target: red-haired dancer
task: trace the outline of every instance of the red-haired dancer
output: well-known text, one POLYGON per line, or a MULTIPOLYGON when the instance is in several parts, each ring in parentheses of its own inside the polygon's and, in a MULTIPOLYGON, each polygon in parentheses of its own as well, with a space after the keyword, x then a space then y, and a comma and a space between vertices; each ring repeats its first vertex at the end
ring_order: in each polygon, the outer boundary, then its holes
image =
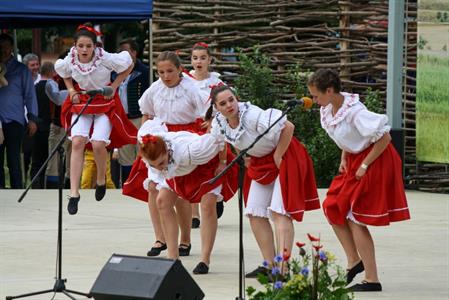
MULTIPOLYGON (((219 163, 219 152, 223 150, 224 143, 210 134, 200 135, 185 131, 169 132, 164 124, 158 118, 144 122, 138 133, 141 155, 149 170, 149 176, 156 185, 159 191, 156 200, 160 212, 168 250, 168 258, 175 259, 179 257, 178 246, 178 227, 176 215, 174 208, 176 202, 183 201, 190 203, 200 203, 205 217, 204 226, 201 227, 201 260, 192 272, 196 274, 208 274, 210 258, 217 230, 217 220, 215 206, 218 197, 225 201, 229 200, 234 194, 237 188, 237 171, 235 167, 213 185, 207 182, 215 176, 215 171, 219 163)), ((229 151, 228 155, 231 160, 233 156, 229 151)))

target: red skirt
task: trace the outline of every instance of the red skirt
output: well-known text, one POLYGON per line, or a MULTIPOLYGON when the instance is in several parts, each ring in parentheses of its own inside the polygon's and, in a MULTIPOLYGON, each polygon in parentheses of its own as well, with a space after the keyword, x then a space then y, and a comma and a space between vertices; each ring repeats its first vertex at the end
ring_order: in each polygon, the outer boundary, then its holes
POLYGON ((283 158, 280 169, 277 168, 273 158, 273 152, 263 157, 251 157, 250 167, 247 170, 244 187, 245 200, 248 198, 251 182, 252 179, 260 184, 265 185, 272 183, 279 175, 284 207, 285 211, 296 221, 302 221, 304 211, 312 210, 320 208, 320 204, 315 181, 315 176, 312 161, 305 148, 294 136, 283 158))
POLYGON ((348 213, 351 210, 354 217, 357 221, 369 225, 380 226, 387 225, 391 222, 401 221, 410 219, 410 215, 404 189, 404 184, 402 178, 402 168, 401 159, 391 143, 390 143, 381 155, 371 164, 363 177, 359 181, 355 177, 355 173, 372 148, 372 146, 357 154, 347 154, 347 172, 339 175, 334 178, 329 188, 323 207, 326 217, 331 224, 343 225, 346 221, 348 213))
MULTIPOLYGON (((206 164, 197 166, 192 172, 186 175, 172 178, 166 182, 175 193, 182 198, 192 203, 200 203, 202 196, 208 193, 217 187, 222 185, 221 195, 223 196, 223 200, 226 201, 230 200, 237 191, 238 187, 238 167, 236 163, 231 167, 225 175, 220 178, 213 184, 207 182, 215 177, 215 172, 219 164, 219 156, 217 155, 206 164)), ((227 161, 232 161, 234 157, 228 146, 227 157, 227 161)))
MULTIPOLYGON (((147 202, 148 200, 148 192, 143 186, 144 181, 148 178, 148 170, 145 163, 140 156, 134 162, 128 178, 122 187, 122 194, 128 196, 132 197, 139 200, 147 202)), ((187 124, 165 124, 170 132, 184 131, 196 132, 198 133, 202 132, 201 125, 201 121, 197 120, 196 122, 187 124)))
MULTIPOLYGON (((111 142, 108 146, 108 148, 119 148, 124 145, 137 143, 137 129, 134 125, 128 118, 123 108, 117 92, 116 92, 113 99, 108 100, 102 95, 97 94, 83 113, 84 115, 91 114, 106 114, 108 117, 112 125, 112 129, 110 137, 111 142)), ((69 96, 64 102, 61 113, 61 124, 67 130, 71 124, 72 113, 79 114, 86 103, 89 97, 88 95, 79 95, 80 103, 73 104, 69 96)))

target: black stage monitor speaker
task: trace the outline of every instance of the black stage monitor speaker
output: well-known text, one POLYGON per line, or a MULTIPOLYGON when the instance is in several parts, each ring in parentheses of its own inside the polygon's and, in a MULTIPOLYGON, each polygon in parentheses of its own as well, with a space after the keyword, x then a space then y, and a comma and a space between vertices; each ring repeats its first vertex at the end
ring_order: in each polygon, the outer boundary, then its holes
POLYGON ((183 266, 179 260, 174 260, 113 254, 101 271, 90 292, 95 300, 184 300, 200 300, 204 298, 204 294, 200 288, 183 266))

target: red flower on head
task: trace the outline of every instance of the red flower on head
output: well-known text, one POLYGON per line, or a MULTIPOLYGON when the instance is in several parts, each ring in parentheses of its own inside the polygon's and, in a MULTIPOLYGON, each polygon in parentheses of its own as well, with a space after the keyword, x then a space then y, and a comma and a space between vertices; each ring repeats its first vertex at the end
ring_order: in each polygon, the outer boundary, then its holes
POLYGON ((202 42, 198 42, 194 44, 193 48, 197 47, 195 46, 200 46, 205 48, 207 49, 209 47, 207 43, 202 42))
POLYGON ((307 235, 310 241, 313 242, 319 242, 320 240, 320 238, 315 237, 308 233, 307 234, 307 235))
POLYGON ((291 255, 286 248, 285 250, 284 248, 283 255, 283 261, 288 261, 291 255))
POLYGON ((152 143, 156 143, 157 141, 157 137, 149 134, 142 137, 142 142, 143 144, 152 143))
POLYGON ((300 248, 301 248, 306 245, 304 244, 306 243, 297 242, 296 241, 296 246, 300 248))

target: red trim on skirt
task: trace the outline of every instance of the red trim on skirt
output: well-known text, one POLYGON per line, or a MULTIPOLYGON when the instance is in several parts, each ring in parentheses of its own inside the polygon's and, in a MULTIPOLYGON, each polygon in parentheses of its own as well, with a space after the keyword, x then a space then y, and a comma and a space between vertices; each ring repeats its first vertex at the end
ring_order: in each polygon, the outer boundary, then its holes
MULTIPOLYGON (((116 92, 113 99, 105 99, 103 95, 97 94, 83 113, 84 115, 91 114, 101 114, 103 113, 107 115, 112 125, 112 130, 110 136, 111 143, 108 146, 109 149, 114 148, 119 148, 124 145, 137 143, 137 129, 134 125, 128 118, 123 108, 117 92, 116 92)), ((73 104, 69 95, 64 102, 61 113, 61 124, 66 129, 70 127, 72 115, 74 113, 79 114, 79 113, 85 105, 88 99, 89 95, 79 95, 80 103, 77 104, 73 104)))
POLYGON ((402 178, 402 166, 401 159, 391 143, 390 143, 380 156, 371 164, 363 177, 359 181, 355 177, 355 173, 365 158, 371 150, 372 146, 357 154, 352 154, 348 153, 346 157, 347 165, 347 172, 336 176, 333 180, 329 188, 323 207, 326 217, 331 224, 343 225, 346 221, 348 213, 351 209, 356 220, 364 224, 378 226, 389 225, 390 222, 395 222, 410 219, 410 215, 404 189, 404 184, 402 178))
MULTIPOLYGON (((182 198, 192 203, 200 203, 202 196, 208 193, 217 187, 222 185, 221 195, 223 196, 223 200, 226 201, 230 200, 237 191, 238 187, 238 167, 236 163, 225 175, 220 178, 213 184, 207 182, 215 177, 215 172, 219 164, 219 155, 217 155, 206 164, 197 166, 192 172, 186 175, 173 178, 167 181, 168 184, 175 193, 182 198)), ((232 161, 234 157, 228 146, 227 155, 227 161, 232 161)))
POLYGON ((272 183, 279 175, 283 200, 284 208, 291 217, 297 221, 302 221, 304 211, 319 209, 320 205, 315 180, 313 165, 312 161, 305 148, 295 137, 293 137, 281 163, 279 170, 273 160, 273 152, 263 157, 251 157, 250 167, 247 170, 244 187, 245 203, 248 198, 250 188, 251 180, 254 180, 260 184, 265 185, 272 183))

